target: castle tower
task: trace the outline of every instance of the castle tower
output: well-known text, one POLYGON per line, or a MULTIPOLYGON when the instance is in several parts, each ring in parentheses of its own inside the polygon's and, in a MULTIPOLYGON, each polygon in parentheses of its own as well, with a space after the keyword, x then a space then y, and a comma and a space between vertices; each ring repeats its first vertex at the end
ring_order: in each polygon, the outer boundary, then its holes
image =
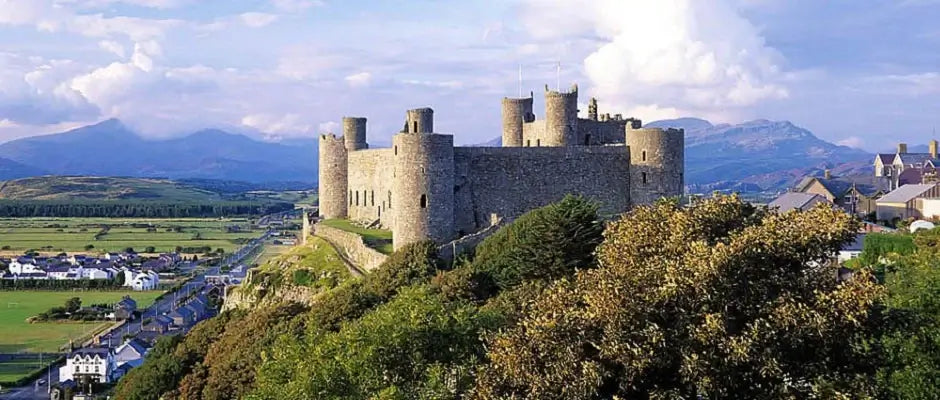
POLYGON ((545 115, 546 113, 545 139, 541 145, 554 147, 572 145, 577 143, 576 137, 578 118, 578 110, 577 105, 578 89, 577 85, 573 85, 568 93, 549 90, 546 84, 545 99, 545 115))
POLYGON ((589 101, 588 108, 588 119, 594 121, 598 121, 598 106, 596 98, 592 97, 589 101))
POLYGON ((337 138, 332 134, 320 135, 319 148, 318 200, 319 206, 319 216, 326 219, 347 217, 348 209, 347 193, 348 187, 348 168, 346 144, 343 139, 337 138))
POLYGON ((533 97, 531 93, 529 98, 503 98, 502 103, 502 120, 503 124, 502 139, 502 147, 522 147, 523 143, 523 123, 534 121, 533 104, 533 97))
POLYGON ((433 110, 430 108, 418 108, 418 109, 407 110, 406 117, 405 126, 401 133, 433 133, 433 110))
POLYGON ((417 123, 417 132, 404 132, 393 136, 394 174, 392 196, 392 208, 394 209, 393 242, 395 249, 411 243, 427 239, 442 243, 452 239, 455 235, 454 224, 454 157, 453 136, 432 133, 423 131, 432 127, 432 111, 428 109, 408 110, 408 127, 414 128, 413 124, 417 123))
POLYGON ((632 124, 626 124, 626 142, 629 147, 630 158, 631 196, 631 204, 636 205, 650 204, 663 197, 681 196, 684 192, 684 130, 680 129, 641 128, 636 130, 632 124))
POLYGON ((366 141, 366 123, 367 119, 363 117, 343 117, 343 135, 347 151, 353 151, 363 149, 367 149, 368 145, 366 141))

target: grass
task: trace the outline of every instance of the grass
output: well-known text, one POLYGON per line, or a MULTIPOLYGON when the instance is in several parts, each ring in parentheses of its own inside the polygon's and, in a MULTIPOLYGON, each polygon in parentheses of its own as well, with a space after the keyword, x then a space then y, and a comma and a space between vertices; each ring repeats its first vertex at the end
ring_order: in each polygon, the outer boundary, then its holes
POLYGON ((28 375, 38 369, 43 368, 56 358, 47 354, 41 360, 39 354, 30 354, 28 359, 20 359, 0 361, 0 382, 13 382, 28 375))
POLYGON ((61 306, 71 297, 79 297, 85 305, 99 303, 112 303, 118 301, 125 295, 129 295, 138 302, 138 308, 148 307, 162 291, 137 292, 127 291, 0 291, 0 324, 3 328, 0 337, 0 353, 19 352, 57 352, 61 346, 68 344, 69 339, 77 340, 90 333, 107 326, 111 322, 65 323, 48 322, 29 324, 26 319, 52 307, 61 306))
POLYGON ((369 229, 358 226, 354 224, 350 221, 345 219, 331 219, 320 222, 324 225, 360 235, 363 239, 366 245, 375 249, 384 254, 391 254, 394 250, 392 242, 392 232, 387 230, 379 229, 369 229))
POLYGON ((305 245, 289 247, 285 253, 273 256, 260 266, 253 275, 252 283, 264 281, 269 285, 277 286, 285 282, 298 286, 305 286, 325 290, 336 286, 352 276, 346 265, 333 247, 324 239, 317 237, 310 237, 305 245))
POLYGON ((121 251, 129 247, 141 252, 152 246, 155 252, 172 252, 177 246, 188 247, 198 247, 207 246, 214 250, 220 248, 228 252, 240 247, 237 241, 261 236, 261 230, 252 231, 247 219, 162 219, 84 218, 1 218, 0 223, 0 250, 9 254, 20 254, 24 251, 33 249, 49 253, 66 252, 87 252, 98 253, 121 251), (242 230, 238 232, 225 232, 225 226, 238 225, 242 230), (96 240, 95 236, 105 224, 111 229, 96 240), (138 224, 149 224, 157 231, 151 232, 138 224), (86 246, 93 246, 92 250, 86 250, 86 246))

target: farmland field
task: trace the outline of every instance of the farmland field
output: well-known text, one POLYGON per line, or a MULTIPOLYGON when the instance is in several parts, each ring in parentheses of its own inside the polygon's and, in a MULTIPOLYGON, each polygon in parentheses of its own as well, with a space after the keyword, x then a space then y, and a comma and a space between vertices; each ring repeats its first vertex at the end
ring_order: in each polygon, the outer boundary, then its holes
POLYGON ((47 355, 40 364, 40 355, 36 353, 35 358, 0 361, 0 382, 11 382, 27 375, 33 371, 42 367, 49 362, 53 360, 52 356, 47 355))
POLYGON ((129 295, 138 302, 138 308, 148 307, 162 292, 158 291, 135 292, 131 291, 65 291, 61 292, 45 291, 0 291, 0 324, 3 332, 0 336, 0 352, 5 353, 26 351, 33 352, 56 352, 60 346, 68 344, 69 339, 77 340, 109 324, 111 322, 65 323, 27 323, 26 319, 52 307, 62 306, 69 298, 79 297, 84 305, 99 303, 114 303, 125 295, 129 295))
POLYGON ((99 253, 121 251, 129 247, 138 252, 144 252, 147 247, 154 247, 154 252, 172 252, 178 247, 209 247, 214 250, 220 247, 227 252, 239 247, 238 241, 259 237, 262 230, 251 230, 248 219, 141 219, 103 218, 1 218, 0 223, 0 252, 10 255, 19 254, 29 249, 47 253, 68 252, 99 253), (227 228, 236 225, 240 230, 231 233, 227 228), (110 229, 104 230, 105 225, 110 229))

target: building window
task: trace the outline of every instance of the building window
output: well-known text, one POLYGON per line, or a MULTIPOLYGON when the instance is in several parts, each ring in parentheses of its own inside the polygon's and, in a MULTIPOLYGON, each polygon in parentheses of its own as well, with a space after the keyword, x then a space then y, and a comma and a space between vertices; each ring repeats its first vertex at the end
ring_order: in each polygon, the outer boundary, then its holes
POLYGON ((394 155, 397 155, 398 153, 398 148, 396 144, 394 147, 394 155))
POLYGON ((375 205, 374 190, 370 192, 370 197, 371 205, 373 206, 375 205))
POLYGON ((585 135, 584 144, 585 146, 590 145, 591 134, 587 134, 585 135))
POLYGON ((77 373, 80 373, 80 368, 77 364, 75 367, 75 371, 73 372, 77 373))
POLYGON ((419 122, 415 121, 413 123, 413 130, 416 134, 418 131, 418 123, 419 122))
POLYGON ((540 147, 540 139, 537 139, 536 143, 536 147, 540 147))
POLYGON ((643 184, 647 184, 648 183, 648 179, 647 174, 648 173, 644 172, 642 173, 641 174, 642 182, 643 184))
POLYGON ((355 205, 358 206, 359 204, 359 193, 357 190, 355 193, 355 205))
POLYGON ((388 195, 387 196, 388 198, 387 203, 389 208, 393 207, 392 206, 392 195, 390 191, 388 191, 388 195))
POLYGON ((531 141, 532 140, 528 139, 526 141, 526 147, 531 147, 531 141))
POLYGON ((643 162, 647 161, 647 154, 646 150, 643 150, 642 152, 641 159, 643 162))
POLYGON ((353 203, 353 194, 351 190, 349 192, 349 205, 352 205, 353 203))
POLYGON ((427 208, 427 196, 424 194, 422 194, 420 198, 420 207, 423 208, 427 208))

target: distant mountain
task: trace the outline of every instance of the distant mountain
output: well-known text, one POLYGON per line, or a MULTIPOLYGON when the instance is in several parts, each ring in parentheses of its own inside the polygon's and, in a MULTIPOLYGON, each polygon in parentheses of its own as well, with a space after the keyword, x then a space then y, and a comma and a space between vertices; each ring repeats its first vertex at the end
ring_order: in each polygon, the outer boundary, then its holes
POLYGON ((6 180, 46 174, 47 172, 42 169, 23 164, 7 158, 0 158, 0 180, 6 180))
POLYGON ((714 125, 705 120, 690 118, 658 121, 645 125, 651 127, 669 127, 686 128, 686 180, 688 184, 697 185, 726 181, 753 183, 770 190, 788 185, 792 177, 805 175, 813 170, 820 170, 846 163, 870 162, 873 155, 864 151, 834 144, 820 139, 807 130, 786 121, 755 120, 735 125, 725 124, 714 125))
POLYGON ((43 174, 151 177, 220 179, 253 182, 288 181, 312 182, 316 180, 317 153, 315 140, 292 140, 286 143, 271 143, 255 140, 246 136, 217 130, 203 130, 184 137, 165 140, 149 140, 140 137, 117 120, 114 119, 62 133, 19 139, 0 145, 0 154, 8 155, 11 160, 40 171, 26 176, 43 174))

